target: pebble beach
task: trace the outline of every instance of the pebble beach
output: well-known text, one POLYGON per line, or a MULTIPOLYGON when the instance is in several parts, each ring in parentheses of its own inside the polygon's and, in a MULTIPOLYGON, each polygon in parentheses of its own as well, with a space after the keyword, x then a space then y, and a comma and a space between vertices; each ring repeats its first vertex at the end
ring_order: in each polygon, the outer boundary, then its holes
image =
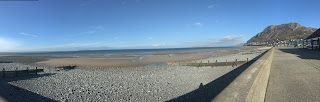
MULTIPOLYGON (((22 77, 2 78, 0 84, 5 87, 0 87, 0 95, 11 101, 29 101, 34 98, 38 99, 38 101, 70 101, 74 102, 83 101, 167 101, 183 95, 194 90, 199 88, 201 85, 205 85, 238 67, 231 67, 233 66, 207 67, 184 66, 168 65, 154 66, 122 67, 124 68, 110 67, 106 68, 102 67, 91 67, 79 66, 74 69, 66 70, 57 70, 55 66, 32 63, 15 62, 11 63, 0 63, 0 68, 8 68, 5 70, 15 70, 15 67, 24 68, 26 67, 33 68, 37 66, 40 69, 44 69, 44 72, 42 72, 37 75, 33 75, 22 77), (24 98, 26 97, 32 97, 30 98, 24 98)), ((263 51, 247 54, 243 54, 248 50, 228 55, 213 57, 196 61, 208 61, 221 60, 221 61, 238 59, 241 60, 245 60, 246 58, 253 59, 261 54, 263 51)))

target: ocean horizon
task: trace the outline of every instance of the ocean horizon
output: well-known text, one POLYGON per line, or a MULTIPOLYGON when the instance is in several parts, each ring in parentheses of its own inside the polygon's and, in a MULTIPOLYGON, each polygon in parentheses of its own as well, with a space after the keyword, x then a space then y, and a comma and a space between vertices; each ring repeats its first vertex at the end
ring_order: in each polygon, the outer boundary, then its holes
POLYGON ((231 47, 197 47, 179 48, 163 48, 145 49, 116 49, 98 50, 87 50, 69 51, 45 51, 21 52, 1 52, 0 55, 7 55, 24 56, 59 56, 78 55, 114 55, 124 53, 147 53, 160 52, 179 51, 197 50, 208 49, 228 48, 235 48, 239 46, 233 46, 231 47))

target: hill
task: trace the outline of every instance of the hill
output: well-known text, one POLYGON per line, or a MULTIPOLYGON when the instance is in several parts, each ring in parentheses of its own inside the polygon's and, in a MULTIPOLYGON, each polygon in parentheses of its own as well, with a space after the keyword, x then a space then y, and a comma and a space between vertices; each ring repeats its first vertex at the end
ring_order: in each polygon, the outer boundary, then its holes
POLYGON ((255 42, 270 42, 275 41, 278 39, 280 41, 294 39, 304 39, 310 35, 317 30, 314 28, 305 27, 297 23, 287 23, 289 24, 273 25, 269 26, 266 28, 261 32, 252 37, 251 39, 247 41, 247 45, 248 44, 255 42))

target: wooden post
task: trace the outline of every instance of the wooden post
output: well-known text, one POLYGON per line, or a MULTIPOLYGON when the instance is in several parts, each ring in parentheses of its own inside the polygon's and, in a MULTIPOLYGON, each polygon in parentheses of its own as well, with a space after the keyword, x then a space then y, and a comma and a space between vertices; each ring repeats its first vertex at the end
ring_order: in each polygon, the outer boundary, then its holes
POLYGON ((216 63, 216 68, 217 66, 217 59, 215 65, 216 63))
POLYGON ((18 69, 17 66, 15 72, 17 78, 18 75, 18 69))
POLYGON ((36 68, 36 75, 37 73, 37 66, 36 68))
POLYGON ((235 64, 237 67, 237 60, 236 58, 235 64))
POLYGON ((27 76, 29 73, 29 68, 27 67, 26 71, 27 69, 27 76))
POLYGON ((5 69, 4 67, 2 71, 3 73, 3 78, 5 78, 5 69))
POLYGON ((199 68, 201 66, 202 62, 203 61, 201 61, 198 66, 199 68))
POLYGON ((247 59, 247 64, 248 62, 248 57, 247 59))
POLYGON ((226 68, 227 66, 227 59, 226 61, 226 68))

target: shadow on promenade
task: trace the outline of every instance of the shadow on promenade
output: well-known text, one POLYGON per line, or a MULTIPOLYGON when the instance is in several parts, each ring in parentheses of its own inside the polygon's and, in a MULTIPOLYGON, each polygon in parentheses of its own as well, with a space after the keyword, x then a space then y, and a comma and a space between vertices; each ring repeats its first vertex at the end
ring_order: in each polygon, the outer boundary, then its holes
MULTIPOLYGON (((32 75, 20 77, 8 78, 4 78, 0 79, 0 96, 1 96, 7 100, 7 101, 12 102, 58 102, 56 101, 32 92, 22 88, 9 84, 8 82, 16 81, 21 80, 27 80, 29 79, 42 77, 46 76, 55 75, 53 74, 42 74, 38 75, 32 75)), ((34 86, 32 87, 36 87, 38 86, 34 86)))
POLYGON ((251 65, 258 59, 266 53, 267 51, 256 57, 252 60, 246 64, 244 64, 233 70, 218 78, 205 85, 201 84, 203 83, 198 83, 200 84, 199 88, 195 90, 183 95, 173 99, 172 99, 167 102, 211 102, 212 98, 213 99, 224 89, 237 77, 251 65))
POLYGON ((276 48, 283 52, 289 53, 297 55, 297 57, 301 58, 302 59, 307 59, 320 60, 320 51, 318 49, 310 50, 312 49, 298 48, 276 48))

